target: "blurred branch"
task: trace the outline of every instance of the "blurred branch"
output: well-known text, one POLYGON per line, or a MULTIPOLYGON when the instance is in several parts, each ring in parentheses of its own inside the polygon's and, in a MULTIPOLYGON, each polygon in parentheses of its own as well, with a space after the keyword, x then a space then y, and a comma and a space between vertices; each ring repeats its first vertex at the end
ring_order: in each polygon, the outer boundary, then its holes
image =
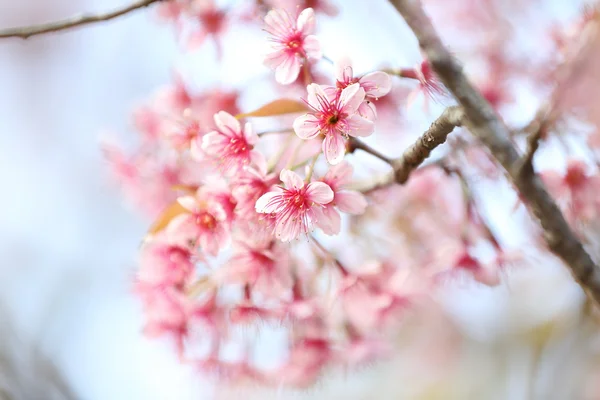
POLYGON ((534 174, 521 174, 522 160, 509 139, 510 133, 490 105, 468 80, 463 71, 461 64, 453 58, 442 42, 429 18, 425 13, 419 0, 390 0, 412 30, 438 76, 462 106, 465 113, 465 124, 474 135, 486 145, 492 154, 507 172, 510 179, 543 229, 545 241, 552 252, 563 260, 588 296, 598 305, 600 304, 600 271, 574 234, 557 206, 549 195, 540 179, 534 174))
POLYGON ((556 82, 548 100, 539 108, 534 117, 520 132, 527 135, 527 147, 525 156, 523 160, 521 169, 523 173, 533 173, 533 161, 534 155, 538 148, 540 140, 545 139, 549 129, 554 125, 559 116, 559 112, 561 107, 561 101, 567 89, 580 74, 585 57, 597 50, 592 47, 598 28, 598 16, 596 19, 587 24, 582 33, 577 37, 576 42, 565 57, 564 61, 558 67, 555 73, 556 77, 556 82))
POLYGON ((0 38, 6 38, 15 37, 23 39, 42 34, 60 31, 83 25, 110 20, 122 16, 130 12, 152 5, 150 4, 165 0, 141 0, 122 8, 101 14, 86 14, 48 23, 38 25, 12 28, 0 30, 0 38))
POLYGON ((393 161, 392 159, 386 156, 380 152, 359 139, 351 137, 348 143, 348 153, 352 153, 357 150, 361 150, 365 152, 374 156, 375 157, 380 159, 386 163, 392 165, 393 161))

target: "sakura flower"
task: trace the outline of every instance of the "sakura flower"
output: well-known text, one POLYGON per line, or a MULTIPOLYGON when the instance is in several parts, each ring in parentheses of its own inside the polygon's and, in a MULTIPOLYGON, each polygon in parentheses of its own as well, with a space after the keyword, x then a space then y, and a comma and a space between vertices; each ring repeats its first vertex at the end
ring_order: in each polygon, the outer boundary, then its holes
POLYGON ((225 171, 237 171, 249 165, 252 161, 257 159, 260 155, 254 148, 254 144, 258 141, 258 137, 251 127, 250 123, 246 123, 243 130, 239 121, 230 114, 224 111, 221 111, 214 115, 214 120, 218 130, 207 133, 202 138, 201 148, 203 153, 199 152, 197 141, 192 146, 192 153, 196 158, 201 159, 205 156, 219 161, 221 168, 225 171))
POLYGON ((194 269, 194 265, 192 261, 192 254, 188 248, 170 244, 168 241, 164 240, 155 240, 145 246, 141 256, 140 267, 137 278, 140 283, 149 285, 182 287, 190 279, 194 269))
POLYGON ((300 13, 295 21, 287 11, 280 9, 275 9, 270 11, 265 18, 265 30, 272 35, 273 46, 273 51, 266 56, 265 65, 276 70, 275 77, 277 82, 286 85, 292 83, 299 75, 301 66, 310 58, 315 59, 320 59, 322 55, 318 39, 313 34, 315 23, 315 17, 313 9, 307 8, 300 13))
POLYGON ((313 182, 307 185, 303 181, 300 176, 292 171, 284 169, 280 174, 280 178, 286 187, 276 187, 274 191, 266 193, 256 201, 256 212, 274 215, 275 221, 275 234, 282 242, 290 241, 313 230, 315 224, 319 224, 319 208, 333 200, 334 194, 330 187, 322 182, 313 182))
MULTIPOLYGON (((348 58, 343 58, 336 62, 336 92, 340 94, 342 90, 352 84, 357 83, 364 89, 366 97, 376 100, 389 93, 392 87, 391 77, 386 72, 378 71, 369 73, 361 77, 354 77, 353 69, 348 58)), ((362 116, 374 118, 376 115, 373 103, 369 101, 364 101, 359 108, 359 112, 362 116)))
POLYGON ((356 215, 363 214, 367 206, 367 202, 365 198, 361 193, 351 190, 344 190, 344 188, 350 181, 353 170, 352 166, 348 163, 344 161, 343 162, 330 168, 326 175, 321 180, 328 185, 334 191, 334 199, 328 204, 324 206, 322 211, 324 215, 322 227, 323 231, 329 235, 334 235, 339 233, 340 229, 341 219, 338 210, 349 214, 356 215))
POLYGON ((370 136, 374 130, 374 123, 358 114, 358 109, 365 99, 365 91, 357 82, 344 88, 338 96, 327 94, 322 86, 315 84, 311 84, 307 86, 308 93, 307 102, 313 111, 297 118, 293 124, 295 133, 302 139, 313 139, 321 133, 324 137, 322 148, 328 162, 335 165, 342 161, 346 150, 345 138, 349 136, 360 137, 370 136))
POLYGON ((175 243, 179 243, 183 245, 197 242, 201 250, 215 257, 221 248, 226 244, 229 238, 229 225, 227 211, 227 205, 213 193, 209 192, 205 187, 201 187, 197 192, 195 196, 185 196, 178 199, 179 204, 185 208, 188 212, 178 216, 171 221, 167 228, 167 233, 170 239, 175 243))
POLYGON ((434 73, 428 60, 424 60, 413 69, 409 70, 401 70, 401 76, 403 77, 415 79, 419 81, 418 87, 408 96, 407 101, 409 105, 413 103, 416 97, 419 93, 423 93, 425 100, 425 107, 427 110, 429 99, 444 95, 445 91, 443 86, 434 73))
POLYGON ((256 216, 255 204, 258 199, 277 183, 277 177, 274 173, 268 174, 266 162, 260 161, 255 165, 235 175, 232 185, 232 194, 237 203, 236 208, 237 215, 245 219, 250 219, 256 216))

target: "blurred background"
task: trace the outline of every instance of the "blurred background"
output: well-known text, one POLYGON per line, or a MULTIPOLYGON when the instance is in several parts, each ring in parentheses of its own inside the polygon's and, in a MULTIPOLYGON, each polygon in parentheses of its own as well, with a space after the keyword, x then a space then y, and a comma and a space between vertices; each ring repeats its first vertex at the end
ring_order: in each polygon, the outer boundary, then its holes
MULTIPOLYGON (((177 43, 172 27, 159 22, 151 9, 134 12, 122 18, 69 31, 22 40, 0 40, 0 250, 0 393, 12 399, 212 399, 216 386, 178 362, 173 351, 165 344, 141 336, 142 318, 138 301, 130 292, 137 248, 150 222, 125 202, 112 181, 100 150, 100 138, 109 136, 128 143, 131 109, 159 87, 171 81, 175 69, 200 88, 214 80, 235 87, 251 80, 256 73, 265 73, 258 53, 262 35, 233 30, 225 37, 237 44, 226 48, 222 69, 215 62, 215 49, 211 42, 195 53, 184 55, 177 43)), ((579 311, 584 298, 560 265, 548 259, 511 273, 504 284, 496 288, 468 287, 448 290, 446 323, 418 324, 410 334, 419 339, 423 331, 436 334, 399 352, 397 359, 353 374, 335 376, 307 393, 257 392, 256 397, 416 399, 416 391, 424 399, 567 399, 583 385, 575 377, 589 370, 586 355, 593 344, 593 328, 581 322, 579 311), (432 371, 433 381, 425 382, 415 370, 434 367, 416 349, 443 348, 446 340, 461 344, 462 360, 456 370, 432 371)), ((334 58, 348 51, 339 43, 351 44, 356 70, 365 71, 383 65, 413 65, 421 59, 414 41, 386 1, 338 1, 342 15, 337 19, 319 21, 319 32, 329 57, 334 58), (367 14, 372 22, 364 29, 356 29, 367 14)), ((104 11, 127 4, 125 0, 81 1, 52 0, 0 1, 0 28, 39 23, 80 13, 104 11)), ((580 2, 553 1, 542 2, 541 13, 558 21, 569 21, 580 9, 580 2)), ((527 119, 537 107, 536 98, 524 103, 515 118, 527 119)), ((251 398, 252 392, 231 392, 231 398, 251 398)), ((499 211, 496 220, 504 220, 499 211)))

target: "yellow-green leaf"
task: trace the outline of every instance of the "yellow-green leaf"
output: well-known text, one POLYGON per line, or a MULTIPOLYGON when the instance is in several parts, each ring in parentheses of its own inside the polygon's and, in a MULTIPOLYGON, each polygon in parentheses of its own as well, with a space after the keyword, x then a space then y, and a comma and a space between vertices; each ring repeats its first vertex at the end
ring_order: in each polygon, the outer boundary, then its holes
POLYGON ((266 117, 305 112, 309 110, 308 106, 304 103, 300 101, 289 99, 279 99, 266 104, 259 108, 253 111, 236 115, 237 119, 248 117, 266 117))
POLYGON ((182 206, 181 206, 179 202, 175 201, 168 206, 161 214, 158 218, 153 224, 148 231, 148 235, 153 235, 165 229, 170 222, 176 217, 180 215, 189 211, 182 206))

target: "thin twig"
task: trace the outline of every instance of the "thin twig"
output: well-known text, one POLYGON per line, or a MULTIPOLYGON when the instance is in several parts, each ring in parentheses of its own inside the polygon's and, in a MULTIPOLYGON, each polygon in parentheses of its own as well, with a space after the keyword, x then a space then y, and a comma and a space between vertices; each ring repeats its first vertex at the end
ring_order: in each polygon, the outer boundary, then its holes
POLYGON ((509 139, 510 132, 497 115, 492 107, 467 79, 459 62, 453 58, 444 45, 418 0, 390 0, 402 16, 417 38, 421 48, 427 56, 439 78, 463 107, 465 114, 465 123, 468 129, 486 145, 492 154, 507 172, 510 179, 543 229, 544 237, 549 249, 563 261, 586 293, 596 304, 600 304, 600 271, 573 232, 555 203, 549 195, 539 177, 534 174, 521 174, 521 159, 509 139))
POLYGON ((351 137, 348 143, 348 153, 352 153, 356 150, 360 150, 372 155, 375 157, 380 159, 386 163, 392 165, 393 161, 392 159, 386 156, 377 150, 365 143, 359 139, 351 137))
POLYGON ((0 30, 0 38, 6 38, 15 37, 23 39, 27 39, 30 37, 47 33, 61 31, 83 25, 110 20, 124 15, 135 10, 146 7, 152 4, 163 0, 140 0, 122 8, 112 11, 100 14, 86 14, 69 18, 63 20, 46 23, 38 25, 12 28, 0 30))

